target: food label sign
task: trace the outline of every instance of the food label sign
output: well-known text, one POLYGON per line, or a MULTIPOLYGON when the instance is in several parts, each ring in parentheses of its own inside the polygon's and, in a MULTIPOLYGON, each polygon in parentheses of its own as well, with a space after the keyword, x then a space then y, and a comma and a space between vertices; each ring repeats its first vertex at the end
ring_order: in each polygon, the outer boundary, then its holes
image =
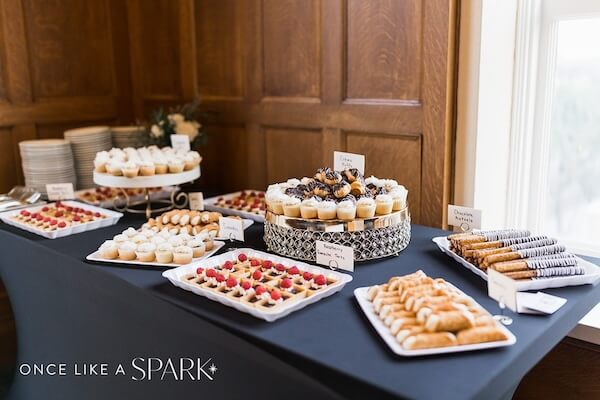
POLYGON ((240 241, 244 241, 244 234, 243 223, 242 219, 237 218, 225 217, 219 217, 219 238, 236 240, 240 241))
POLYGON ((346 169, 356 168, 360 173, 364 175, 365 165, 365 156, 360 154, 356 154, 344 152, 334 151, 334 170, 339 171, 346 169))
POLYGON ((327 266, 334 269, 340 269, 353 272, 354 266, 354 252, 352 247, 340 245, 322 241, 316 241, 316 263, 327 266))
POLYGON ((74 194, 73 183, 56 183, 54 184, 46 184, 46 188, 48 199, 52 201, 61 200, 67 200, 75 198, 74 194))
POLYGON ((478 209, 453 205, 448 205, 448 224, 456 227, 460 227, 462 231, 467 232, 471 231, 474 229, 481 229, 481 219, 482 211, 478 209))

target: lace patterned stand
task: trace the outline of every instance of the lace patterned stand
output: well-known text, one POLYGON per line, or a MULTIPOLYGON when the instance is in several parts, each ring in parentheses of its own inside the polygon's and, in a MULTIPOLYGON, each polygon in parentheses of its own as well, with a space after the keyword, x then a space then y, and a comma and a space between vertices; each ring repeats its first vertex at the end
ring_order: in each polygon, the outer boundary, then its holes
POLYGON ((353 221, 333 220, 322 220, 294 218, 274 214, 268 211, 265 216, 264 237, 268 250, 278 254, 308 261, 316 261, 316 241, 323 241, 353 247, 355 261, 365 261, 399 254, 409 243, 411 235, 410 214, 408 208, 385 215, 367 219, 357 219, 353 221))
POLYGON ((125 188, 144 188, 144 196, 142 200, 132 201, 125 190, 121 190, 125 199, 124 204, 117 204, 116 200, 113 203, 114 208, 119 211, 134 213, 144 213, 148 219, 154 213, 161 213, 176 208, 183 208, 187 205, 189 201, 187 193, 183 192, 179 192, 177 185, 195 180, 199 178, 201 174, 200 167, 197 167, 192 170, 174 174, 164 174, 149 176, 140 176, 133 178, 129 178, 121 176, 113 176, 109 174, 94 172, 94 183, 104 186, 124 189, 125 188), (165 186, 173 186, 169 199, 157 200, 151 200, 149 189, 155 187, 163 187, 165 186), (156 203, 157 207, 153 207, 156 203))

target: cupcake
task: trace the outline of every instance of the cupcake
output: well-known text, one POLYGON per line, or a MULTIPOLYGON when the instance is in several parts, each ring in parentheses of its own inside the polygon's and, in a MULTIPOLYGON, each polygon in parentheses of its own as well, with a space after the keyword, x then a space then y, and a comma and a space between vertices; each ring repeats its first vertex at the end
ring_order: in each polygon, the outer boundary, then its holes
POLYGON ((155 258, 155 254, 156 246, 152 243, 146 242, 138 245, 136 251, 136 255, 138 260, 144 262, 152 262, 155 258))
POLYGON ((283 209, 284 215, 288 216, 289 217, 300 217, 300 207, 301 201, 299 198, 295 197, 289 197, 289 195, 283 203, 283 209))
POLYGON ((376 213, 382 215, 388 214, 391 213, 393 205, 393 201, 391 195, 381 194, 377 195, 375 200, 376 206, 376 213))
POLYGON ((152 160, 155 166, 155 174, 165 174, 168 172, 168 168, 167 161, 164 157, 156 157, 152 160))
POLYGON ((111 160, 110 163, 106 164, 105 168, 108 173, 114 176, 122 176, 122 171, 124 163, 120 161, 116 160, 111 160))
POLYGON ((191 248, 193 253, 193 258, 199 258, 205 255, 206 248, 205 244, 203 240, 199 238, 194 238, 187 242, 187 246, 191 248))
POLYGON ((142 161, 140 164, 140 174, 143 176, 151 176, 155 175, 156 171, 155 164, 151 161, 142 161))
POLYGON ((189 171, 187 170, 192 170, 197 164, 196 165, 196 161, 194 158, 191 154, 187 154, 183 156, 184 166, 184 170, 189 171))
POLYGON ((168 161, 168 169, 169 173, 179 173, 183 172, 185 164, 182 160, 174 158, 168 161))
POLYGON ((156 245, 157 246, 163 243, 166 243, 166 239, 159 235, 157 235, 150 238, 150 242, 156 245))
POLYGON ((173 254, 172 250, 173 250, 172 246, 168 243, 164 242, 166 243, 159 244, 156 249, 155 253, 156 259, 157 262, 162 263, 171 263, 173 260, 173 254))
POLYGON ((124 242, 128 240, 128 236, 124 234, 119 234, 113 237, 113 241, 114 241, 119 245, 124 242))
POLYGON ((113 240, 107 240, 100 246, 99 251, 101 257, 107 259, 114 259, 118 257, 118 244, 113 240))
POLYGON ((130 241, 126 241, 122 243, 121 243, 118 248, 118 255, 121 260, 133 260, 137 257, 136 256, 135 252, 137 248, 136 244, 130 241))
POLYGON ((350 200, 345 200, 338 203, 337 208, 337 218, 345 220, 351 220, 355 219, 356 215, 356 206, 354 202, 350 200))
POLYGON ((277 193, 272 199, 272 200, 271 204, 273 213, 280 215, 284 214, 283 208, 283 204, 285 200, 289 197, 281 193, 277 193))
POLYGON ((356 210, 358 218, 370 218, 374 217, 376 210, 376 206, 375 202, 372 198, 362 197, 357 202, 357 206, 356 210))
POLYGON ((123 234, 129 238, 131 238, 138 234, 138 232, 135 228, 131 227, 128 228, 121 233, 123 234))
POLYGON ((312 198, 310 198, 302 201, 300 205, 300 213, 302 218, 309 219, 317 218, 317 207, 319 203, 316 199, 312 198))
POLYGON ((195 165, 193 166, 197 166, 201 163, 202 159, 201 155, 196 151, 189 151, 188 154, 189 155, 194 159, 195 165))
POLYGON ((109 153, 105 151, 102 151, 97 153, 95 157, 94 162, 95 171, 101 173, 103 173, 107 172, 106 167, 107 165, 110 161, 110 157, 109 153))
POLYGON ((187 246, 179 246, 173 249, 173 262, 176 264, 188 264, 192 262, 193 252, 192 248, 191 248, 187 246))
POLYGON ((138 245, 141 243, 145 242, 148 240, 146 236, 140 233, 130 238, 131 241, 138 245))
POLYGON ((406 203, 408 192, 404 186, 399 185, 393 189, 389 194, 392 197, 393 203, 392 211, 398 211, 403 209, 406 207, 406 203))
POLYGON ((326 220, 335 219, 336 217, 336 203, 332 201, 324 201, 320 203, 319 203, 317 207, 317 214, 319 219, 326 220))
POLYGON ((174 235, 176 236, 172 236, 167 240, 170 245, 174 247, 176 247, 181 246, 185 244, 185 242, 184 238, 178 235, 174 235))
POLYGON ((138 176, 140 168, 139 167, 136 162, 132 161, 127 161, 129 162, 124 163, 122 167, 122 172, 123 176, 130 178, 133 178, 138 176))

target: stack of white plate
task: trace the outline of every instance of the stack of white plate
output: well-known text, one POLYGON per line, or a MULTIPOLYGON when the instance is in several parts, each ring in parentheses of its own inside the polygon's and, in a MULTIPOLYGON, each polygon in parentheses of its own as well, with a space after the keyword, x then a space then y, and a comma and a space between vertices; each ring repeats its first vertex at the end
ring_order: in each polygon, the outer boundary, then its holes
POLYGON ((117 127, 111 127, 113 146, 121 149, 129 147, 137 148, 142 147, 147 145, 147 139, 146 128, 143 126, 119 126, 117 127))
POLYGON ((111 133, 109 127, 105 126, 93 126, 69 130, 64 132, 64 136, 71 144, 77 177, 78 188, 81 189, 94 187, 93 177, 94 163, 94 159, 97 152, 110 150, 112 146, 111 133))
POLYGON ((75 188, 76 177, 72 152, 70 142, 60 139, 45 139, 43 140, 37 140, 23 141, 19 143, 22 165, 26 186, 31 187, 45 194, 46 192, 45 184, 56 183, 72 183, 75 188))

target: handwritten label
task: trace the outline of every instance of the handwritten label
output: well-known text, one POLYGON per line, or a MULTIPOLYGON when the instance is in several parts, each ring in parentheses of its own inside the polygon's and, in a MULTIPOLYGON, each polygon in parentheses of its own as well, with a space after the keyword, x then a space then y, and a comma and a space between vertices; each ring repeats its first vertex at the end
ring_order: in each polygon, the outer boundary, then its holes
POLYGON ((203 193, 201 192, 192 192, 188 194, 189 200, 190 209, 193 210, 200 210, 200 211, 204 210, 204 204, 203 193))
POLYGON ((339 171, 352 168, 356 168, 360 173, 364 175, 365 165, 365 156, 358 154, 344 152, 334 151, 334 170, 339 171))
POLYGON ((521 313, 531 313, 532 309, 535 313, 552 314, 564 305, 567 301, 567 299, 547 294, 542 292, 532 293, 523 292, 517 294, 518 310, 521 313))
POLYGON ((481 219, 482 211, 478 209, 471 208, 453 205, 448 205, 448 224, 456 227, 460 227, 463 232, 468 232, 474 229, 481 229, 481 219))
POLYGON ((170 137, 171 143, 171 147, 176 150, 189 151, 191 149, 189 136, 180 134, 171 134, 170 137))
POLYGON ((328 232, 343 232, 344 230, 344 225, 342 224, 337 224, 335 225, 329 225, 325 227, 325 231, 328 232))
POLYGON ((488 295, 493 299, 503 304, 511 310, 515 312, 517 311, 517 295, 516 286, 514 280, 492 269, 487 269, 488 282, 488 295))
POLYGON ((72 183, 57 183, 53 184, 46 184, 46 190, 49 200, 53 201, 58 200, 63 200, 74 199, 74 189, 72 183))
POLYGON ((354 251, 352 247, 339 245, 322 241, 316 241, 316 263, 336 269, 340 269, 353 272, 354 268, 354 251))
POLYGON ((244 232, 243 223, 242 219, 237 218, 225 217, 219 217, 219 237, 223 239, 231 239, 240 241, 244 241, 244 232))

